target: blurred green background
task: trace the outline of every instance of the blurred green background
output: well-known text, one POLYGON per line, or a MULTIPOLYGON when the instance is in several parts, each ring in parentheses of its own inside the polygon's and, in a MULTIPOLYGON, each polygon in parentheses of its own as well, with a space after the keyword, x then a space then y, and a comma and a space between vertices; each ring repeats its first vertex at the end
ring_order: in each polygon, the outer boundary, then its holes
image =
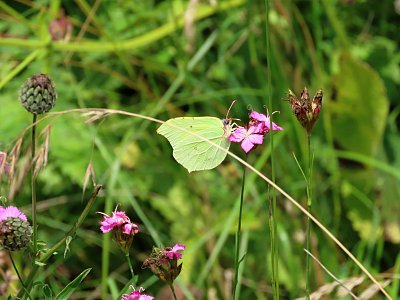
MULTIPOLYGON (((380 281, 388 280, 387 290, 396 299, 399 290, 400 246, 400 33, 400 1, 330 0, 301 1, 279 0, 218 0, 48 1, 11 0, 0 2, 0 151, 10 152, 17 139, 33 118, 21 106, 18 99, 19 87, 34 73, 47 72, 55 82, 58 98, 54 112, 77 108, 110 108, 132 112, 165 120, 179 116, 213 116, 223 118, 233 99, 238 100, 230 115, 245 120, 251 109, 266 112, 269 96, 272 100, 275 122, 286 129, 274 135, 275 182, 304 206, 306 198, 306 184, 294 158, 294 153, 304 169, 307 161, 307 137, 285 100, 288 87, 297 94, 306 86, 312 95, 320 88, 324 90, 323 109, 311 136, 315 156, 313 179, 314 194, 313 213, 380 281), (267 93, 269 76, 272 82, 272 94, 267 93), (267 59, 267 35, 271 50, 267 59)), ((39 238, 50 246, 56 242, 76 219, 83 207, 82 192, 86 168, 91 161, 96 174, 96 183, 104 184, 105 189, 64 258, 60 250, 37 279, 47 283, 56 292, 84 269, 93 268, 73 299, 98 299, 100 291, 102 236, 99 230, 100 210, 110 214, 117 204, 144 229, 135 239, 131 252, 140 285, 159 299, 170 299, 162 294, 165 286, 155 281, 150 272, 140 267, 154 245, 172 246, 177 242, 187 245, 177 289, 189 299, 229 299, 231 292, 237 207, 240 192, 242 165, 228 157, 223 164, 214 170, 190 174, 173 160, 170 145, 162 136, 156 134, 157 124, 142 119, 113 115, 88 125, 78 112, 44 120, 39 126, 39 132, 51 123, 51 134, 48 164, 38 177, 39 221, 39 238)), ((249 173, 246 182, 242 248, 247 253, 242 265, 242 283, 240 299, 271 299, 268 215, 268 187, 259 178, 249 173)), ((291 299, 304 296, 305 280, 305 255, 304 248, 306 217, 278 194, 278 212, 279 274, 282 299, 291 299)), ((350 283, 361 276, 361 271, 326 235, 314 227, 311 251, 337 278, 350 283)), ((30 179, 24 176, 24 164, 29 156, 29 133, 23 137, 22 151, 13 188, 2 178, 1 193, 30 214, 30 179)), ((125 259, 115 244, 111 244, 110 274, 107 282, 112 300, 130 278, 125 259)), ((249 162, 267 176, 271 175, 269 139, 249 155, 249 162)), ((334 280, 320 267, 312 263, 312 291, 327 285, 334 280)), ((352 290, 358 293, 369 290, 371 283, 362 279, 352 290)), ((338 288, 323 293, 323 297, 340 298, 338 288)), ((244 157, 238 144, 232 144, 231 151, 244 157)), ((92 191, 89 184, 84 200, 92 191)), ((381 299, 372 293, 369 298, 381 299)))

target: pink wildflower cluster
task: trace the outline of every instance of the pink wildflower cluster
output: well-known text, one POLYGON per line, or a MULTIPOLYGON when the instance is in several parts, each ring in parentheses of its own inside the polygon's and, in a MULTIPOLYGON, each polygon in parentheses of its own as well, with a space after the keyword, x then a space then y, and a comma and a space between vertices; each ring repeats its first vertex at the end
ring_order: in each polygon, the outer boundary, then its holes
POLYGON ((122 296, 121 300, 153 300, 154 298, 154 297, 144 294, 141 293, 145 290, 142 288, 138 289, 140 290, 134 290, 128 295, 126 295, 126 294, 122 296))
POLYGON ((9 218, 18 218, 25 222, 27 222, 27 218, 25 214, 20 211, 17 207, 13 206, 4 207, 0 206, 0 222, 1 222, 9 218))
POLYGON ((101 213, 104 215, 104 219, 100 223, 101 225, 100 230, 104 233, 111 232, 109 231, 116 230, 120 231, 123 233, 129 235, 136 235, 139 231, 139 229, 137 225, 131 222, 129 218, 124 211, 114 211, 111 216, 101 213))
POLYGON ((183 254, 179 252, 184 250, 187 246, 180 244, 175 244, 174 247, 167 247, 163 249, 154 247, 150 256, 150 257, 145 260, 143 264, 143 267, 151 269, 154 274, 161 280, 168 283, 168 284, 172 285, 174 281, 180 273, 182 268, 182 263, 178 264, 178 260, 182 258, 183 254))
MULTIPOLYGON (((267 113, 267 115, 253 111, 250 115, 250 119, 248 124, 244 126, 240 126, 235 129, 229 137, 229 142, 235 142, 240 143, 243 150, 247 153, 251 151, 255 146, 263 143, 264 138, 264 134, 268 133, 271 129, 270 117, 267 113)), ((272 130, 283 130, 283 128, 272 122, 272 130)))
POLYGON ((103 221, 100 222, 100 230, 105 233, 112 231, 114 235, 114 239, 124 252, 128 253, 133 240, 133 236, 135 236, 139 231, 138 226, 130 221, 129 217, 127 216, 125 212, 115 210, 112 214, 112 216, 109 216, 103 213, 104 217, 103 221))

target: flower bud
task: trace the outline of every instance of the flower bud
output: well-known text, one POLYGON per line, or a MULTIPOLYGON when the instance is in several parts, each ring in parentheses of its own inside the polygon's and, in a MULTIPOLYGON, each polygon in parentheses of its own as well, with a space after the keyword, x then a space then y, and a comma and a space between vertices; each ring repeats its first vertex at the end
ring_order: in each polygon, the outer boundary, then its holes
POLYGON ((12 251, 17 251, 22 249, 26 247, 31 240, 32 232, 32 228, 27 220, 25 215, 16 208, 17 207, 10 206, 6 208, 0 206, 0 247, 12 251))
POLYGON ((150 256, 150 257, 145 260, 142 267, 148 268, 161 280, 171 285, 181 272, 182 267, 182 263, 178 264, 178 260, 182 258, 182 255, 179 251, 185 250, 186 246, 180 244, 176 244, 173 248, 168 247, 164 249, 154 247, 150 256))
POLYGON ((40 114, 45 113, 49 111, 54 107, 57 96, 55 90, 54 85, 52 81, 47 75, 43 74, 35 74, 26 80, 21 88, 20 93, 20 100, 25 109, 29 112, 36 114, 40 114))
POLYGON ((67 17, 63 14, 60 18, 52 20, 49 26, 49 31, 51 35, 53 41, 64 41, 66 42, 70 40, 72 31, 72 24, 68 17, 67 17))
POLYGON ((323 94, 322 90, 318 90, 312 101, 310 98, 307 88, 305 87, 301 93, 300 101, 296 96, 290 89, 288 95, 288 100, 291 106, 292 111, 302 126, 302 127, 306 129, 307 133, 310 135, 315 123, 318 118, 320 111, 322 107, 322 100, 323 94))

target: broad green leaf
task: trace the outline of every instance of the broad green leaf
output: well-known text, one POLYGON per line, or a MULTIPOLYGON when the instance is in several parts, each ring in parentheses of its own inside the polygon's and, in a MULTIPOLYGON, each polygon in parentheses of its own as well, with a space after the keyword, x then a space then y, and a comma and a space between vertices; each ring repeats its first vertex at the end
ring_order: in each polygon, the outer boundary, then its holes
POLYGON ((168 120, 158 128, 157 132, 167 138, 173 149, 173 156, 177 162, 183 166, 190 172, 212 169, 218 166, 225 158, 227 153, 206 141, 205 139, 212 141, 227 151, 230 145, 228 138, 231 132, 231 124, 224 120, 213 117, 182 117, 168 120))
POLYGON ((337 92, 335 97, 328 107, 332 113, 333 131, 334 139, 340 148, 367 155, 374 155, 380 142, 381 142, 388 112, 389 104, 386 94, 384 83, 375 70, 367 64, 355 59, 348 54, 344 53, 340 54, 339 68, 339 72, 334 79, 334 85, 337 92))
POLYGON ((54 299, 55 300, 63 300, 68 299, 79 286, 83 280, 89 273, 91 270, 91 268, 87 268, 89 269, 86 269, 80 274, 63 289, 54 299))

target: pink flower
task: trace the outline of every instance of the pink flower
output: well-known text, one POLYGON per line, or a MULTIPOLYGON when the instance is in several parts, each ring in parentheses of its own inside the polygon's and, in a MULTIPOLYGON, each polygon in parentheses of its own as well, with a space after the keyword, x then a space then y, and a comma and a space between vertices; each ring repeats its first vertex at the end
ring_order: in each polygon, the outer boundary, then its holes
POLYGON ((27 219, 25 214, 20 211, 17 207, 13 206, 4 207, 0 206, 0 222, 5 220, 9 218, 19 218, 23 221, 27 222, 27 219))
POLYGON ((114 211, 111 217, 105 214, 103 214, 104 216, 104 220, 100 222, 101 225, 100 230, 104 233, 111 232, 114 228, 123 226, 124 224, 128 224, 130 223, 130 219, 126 216, 125 212, 121 211, 114 211))
POLYGON ((139 232, 139 228, 137 224, 132 223, 126 213, 122 211, 115 210, 112 214, 112 216, 109 216, 103 213, 101 213, 104 217, 103 221, 100 222, 101 225, 100 230, 105 233, 112 231, 113 233, 113 237, 115 241, 121 248, 125 253, 128 253, 132 243, 134 236, 139 232))
POLYGON ((252 150, 255 146, 263 143, 264 133, 264 127, 263 123, 259 123, 251 126, 241 127, 241 126, 236 128, 233 133, 229 136, 229 141, 232 142, 241 142, 241 146, 243 150, 247 153, 252 150))
POLYGON ((139 229, 137 225, 133 223, 128 223, 124 225, 123 228, 122 232, 128 235, 136 235, 139 231, 139 229))
MULTIPOLYGON (((257 111, 252 111, 250 115, 250 119, 252 119, 262 123, 264 132, 267 133, 270 131, 270 117, 269 115, 265 115, 261 113, 255 112, 257 111)), ((276 124, 277 123, 272 122, 272 130, 282 130, 284 129, 276 124)))
POLYGON ((121 300, 152 300, 155 298, 141 293, 145 290, 142 288, 138 289, 140 290, 136 290, 132 291, 129 295, 126 295, 126 294, 122 296, 121 300))
POLYGON ((179 244, 175 244, 173 248, 171 250, 167 250, 167 252, 166 254, 169 259, 175 259, 177 260, 182 258, 182 254, 177 251, 183 251, 186 247, 185 245, 179 244))

